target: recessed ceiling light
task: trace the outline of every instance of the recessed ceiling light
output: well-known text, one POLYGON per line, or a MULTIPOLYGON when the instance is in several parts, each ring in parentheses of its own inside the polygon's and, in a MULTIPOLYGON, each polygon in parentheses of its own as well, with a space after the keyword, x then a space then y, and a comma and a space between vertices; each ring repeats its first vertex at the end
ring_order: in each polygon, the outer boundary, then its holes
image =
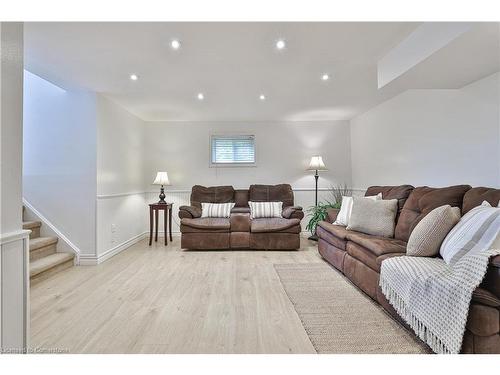
POLYGON ((202 93, 198 93, 197 95, 197 99, 200 100, 204 100, 204 94, 202 93))
POLYGON ((326 73, 324 73, 321 77, 322 80, 325 81, 329 80, 330 79, 330 75, 326 73))
POLYGON ((135 74, 131 74, 130 77, 130 79, 134 81, 138 80, 138 76, 135 74))
POLYGON ((266 97, 264 94, 261 94, 259 97, 260 100, 263 101, 267 98, 266 97))
POLYGON ((171 42, 171 45, 172 49, 177 50, 180 48, 181 44, 179 40, 175 39, 174 38, 171 42))
POLYGON ((276 48, 279 50, 283 50, 286 46, 285 40, 281 39, 280 39, 276 41, 276 48))

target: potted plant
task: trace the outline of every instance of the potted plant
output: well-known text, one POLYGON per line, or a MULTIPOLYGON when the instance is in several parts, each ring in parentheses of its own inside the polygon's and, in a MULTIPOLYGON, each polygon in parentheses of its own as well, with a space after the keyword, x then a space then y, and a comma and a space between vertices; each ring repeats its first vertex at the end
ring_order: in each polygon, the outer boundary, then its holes
POLYGON ((306 229, 310 231, 311 235, 309 239, 317 241, 316 230, 317 224, 321 221, 323 221, 327 218, 328 214, 327 210, 331 208, 341 208, 342 196, 352 196, 352 191, 348 188, 346 184, 340 185, 330 187, 331 200, 327 200, 323 202, 319 202, 317 206, 312 206, 307 209, 308 217, 310 217, 308 224, 306 225, 306 229))

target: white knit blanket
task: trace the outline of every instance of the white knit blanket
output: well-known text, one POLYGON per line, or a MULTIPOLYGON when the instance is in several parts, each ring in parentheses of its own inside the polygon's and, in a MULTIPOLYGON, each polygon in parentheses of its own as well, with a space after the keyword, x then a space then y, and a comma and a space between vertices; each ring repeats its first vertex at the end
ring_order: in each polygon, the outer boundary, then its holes
POLYGON ((410 326, 421 340, 428 344, 435 353, 460 353, 464 332, 473 291, 480 285, 486 273, 490 256, 500 254, 500 248, 476 252, 468 253, 450 267, 442 259, 406 256, 390 258, 383 261, 381 266, 380 283, 382 291, 388 300, 398 313, 410 326))

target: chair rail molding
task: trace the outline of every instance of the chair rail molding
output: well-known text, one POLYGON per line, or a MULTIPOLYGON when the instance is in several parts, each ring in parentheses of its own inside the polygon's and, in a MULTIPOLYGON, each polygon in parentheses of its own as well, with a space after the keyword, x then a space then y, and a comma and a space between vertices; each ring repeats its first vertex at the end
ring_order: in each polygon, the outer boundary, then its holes
MULTIPOLYGON (((106 194, 102 194, 96 195, 96 200, 111 199, 116 198, 133 195, 158 194, 158 191, 154 190, 146 190, 144 191, 139 191, 116 193, 106 194)), ((168 192, 173 193, 191 193, 191 189, 169 189, 164 192, 166 193, 168 192)), ((292 191, 297 192, 305 191, 306 192, 314 192, 316 188, 293 188, 292 186, 292 191)), ((354 192, 358 192, 358 193, 367 191, 366 189, 354 188, 350 188, 354 192)), ((330 191, 332 188, 320 187, 319 186, 318 191, 330 191)), ((235 187, 235 190, 248 189, 248 187, 235 187)))

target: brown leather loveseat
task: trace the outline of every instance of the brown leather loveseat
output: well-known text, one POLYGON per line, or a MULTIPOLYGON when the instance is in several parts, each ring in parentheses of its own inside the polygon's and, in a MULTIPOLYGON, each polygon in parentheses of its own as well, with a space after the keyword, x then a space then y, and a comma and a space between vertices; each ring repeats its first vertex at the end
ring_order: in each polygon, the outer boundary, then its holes
MULTIPOLYGON (((413 229, 422 218, 435 208, 447 204, 461 208, 463 215, 486 200, 493 206, 497 205, 500 199, 500 189, 478 187, 474 189, 467 185, 452 186, 443 188, 419 187, 415 188, 409 185, 401 186, 371 186, 366 192, 366 196, 382 193, 383 199, 398 199, 398 207, 394 238, 384 238, 348 230, 344 227, 332 224, 336 218, 339 210, 330 209, 328 220, 319 223, 317 229, 319 251, 323 258, 339 270, 357 286, 394 316, 400 318, 379 289, 379 274, 382 261, 387 258, 405 255, 407 242, 413 229)), ((474 292, 470 309, 461 351, 465 353, 500 353, 500 255, 491 259, 487 274, 480 287, 474 292)))
POLYGON ((294 205, 294 197, 292 189, 288 183, 278 185, 251 185, 248 190, 236 190, 231 186, 224 186, 206 187, 197 185, 192 188, 190 200, 191 206, 181 206, 179 210, 181 238, 181 247, 187 249, 298 249, 300 245, 301 220, 304 216, 302 208, 294 205), (251 219, 248 201, 283 201, 282 218, 265 218, 251 219), (201 202, 214 203, 223 203, 234 202, 235 206, 231 212, 230 218, 202 218, 201 202))

